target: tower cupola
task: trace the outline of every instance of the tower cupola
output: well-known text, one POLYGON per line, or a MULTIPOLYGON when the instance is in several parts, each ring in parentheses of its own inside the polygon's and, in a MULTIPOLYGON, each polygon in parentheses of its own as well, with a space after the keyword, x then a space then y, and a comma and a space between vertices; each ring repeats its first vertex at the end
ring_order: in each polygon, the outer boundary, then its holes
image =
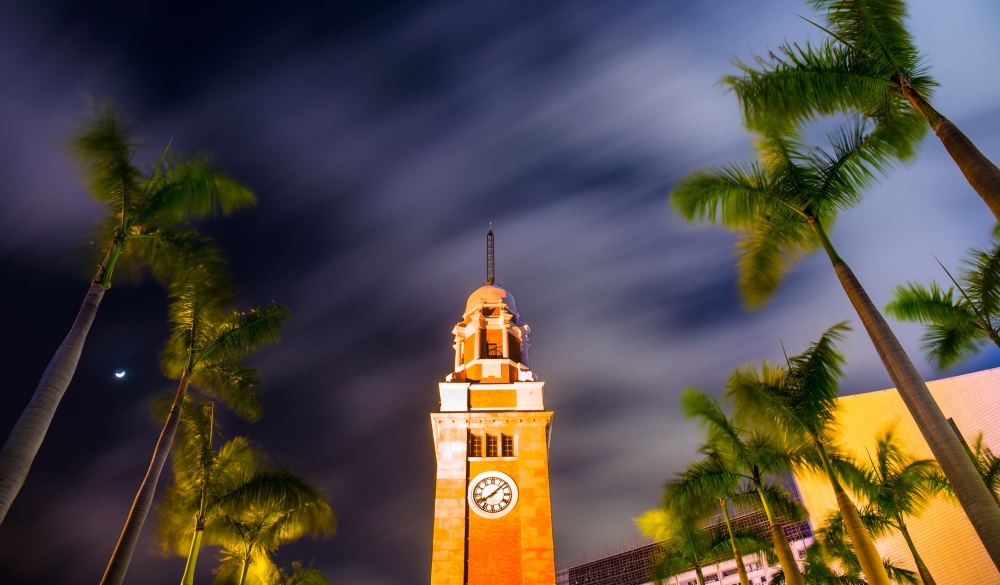
POLYGON ((487 237, 487 283, 472 293, 468 299, 462 320, 453 328, 455 357, 455 370, 445 378, 447 382, 511 383, 537 380, 529 368, 528 355, 530 327, 520 320, 513 294, 495 283, 493 267, 493 234, 491 229, 487 237))

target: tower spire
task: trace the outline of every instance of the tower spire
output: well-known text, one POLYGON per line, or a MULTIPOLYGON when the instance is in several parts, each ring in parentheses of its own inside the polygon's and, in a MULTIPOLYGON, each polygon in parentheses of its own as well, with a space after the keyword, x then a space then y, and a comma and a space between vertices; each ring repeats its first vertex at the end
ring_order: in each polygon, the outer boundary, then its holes
POLYGON ((490 229, 487 235, 487 274, 486 285, 493 285, 495 281, 494 262, 494 236, 492 230, 492 224, 490 221, 490 229))

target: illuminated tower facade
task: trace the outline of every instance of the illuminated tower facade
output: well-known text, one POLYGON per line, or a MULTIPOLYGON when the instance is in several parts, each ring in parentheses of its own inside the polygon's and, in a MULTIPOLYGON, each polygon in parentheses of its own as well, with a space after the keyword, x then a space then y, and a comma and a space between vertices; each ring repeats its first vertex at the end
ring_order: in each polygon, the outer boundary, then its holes
POLYGON ((487 283, 469 297, 462 319, 454 328, 455 369, 439 384, 441 411, 430 415, 437 459, 437 469, 431 585, 554 585, 555 578, 548 465, 548 450, 552 412, 544 411, 543 384, 528 368, 529 327, 521 320, 511 293, 493 283, 493 233, 488 235, 487 283))

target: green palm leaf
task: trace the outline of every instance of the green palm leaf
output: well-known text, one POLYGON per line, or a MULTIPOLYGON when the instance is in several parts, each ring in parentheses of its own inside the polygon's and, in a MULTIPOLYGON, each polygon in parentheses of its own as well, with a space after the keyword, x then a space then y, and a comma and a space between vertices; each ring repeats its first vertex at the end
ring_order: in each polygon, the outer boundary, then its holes
POLYGON ((824 13, 825 18, 836 37, 851 45, 857 51, 874 59, 882 60, 892 65, 896 72, 906 72, 911 75, 920 69, 922 59, 903 23, 907 15, 905 3, 901 0, 809 0, 814 8, 824 13))
POLYGON ((232 178, 213 169, 209 159, 203 157, 195 160, 177 159, 169 165, 161 180, 156 182, 148 195, 136 220, 143 222, 153 221, 163 226, 174 225, 190 217, 206 217, 219 214, 226 215, 251 206, 256 203, 256 196, 247 188, 232 178))
POLYGON ((192 373, 191 381, 194 386, 207 392, 221 399, 227 406, 244 419, 251 421, 255 421, 259 419, 262 413, 262 406, 257 390, 261 380, 256 370, 238 363, 224 363, 199 368, 192 373))
POLYGON ((283 306, 272 302, 268 307, 252 309, 248 312, 233 312, 227 320, 216 327, 211 343, 199 350, 196 362, 211 364, 229 360, 239 360, 247 355, 279 340, 281 325, 290 318, 290 312, 283 306))
POLYGON ((1000 346, 998 331, 1000 324, 1000 245, 996 245, 990 250, 973 249, 963 262, 963 269, 953 281, 961 294, 957 297, 954 287, 945 292, 933 281, 926 287, 918 283, 897 286, 893 291, 893 300, 885 310, 899 320, 923 323, 925 328, 921 346, 927 353, 929 361, 941 370, 962 362, 975 355, 990 341, 1000 346))
POLYGON ((819 244, 807 223, 791 220, 791 212, 777 208, 768 220, 759 222, 752 229, 741 232, 736 249, 737 263, 739 270, 739 287, 743 300, 749 308, 759 308, 772 297, 788 271, 804 257, 814 252, 819 248, 819 244))

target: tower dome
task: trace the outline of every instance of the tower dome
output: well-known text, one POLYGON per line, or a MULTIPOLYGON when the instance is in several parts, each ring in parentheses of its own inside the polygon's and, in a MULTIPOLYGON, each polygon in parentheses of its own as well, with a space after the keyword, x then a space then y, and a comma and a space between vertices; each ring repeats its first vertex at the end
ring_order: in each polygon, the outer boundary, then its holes
POLYGON ((464 314, 467 315, 471 312, 479 309, 486 305, 505 305, 510 313, 518 317, 518 315, 515 301, 511 293, 502 287, 495 285, 485 285, 473 292, 468 299, 466 309, 464 314))

